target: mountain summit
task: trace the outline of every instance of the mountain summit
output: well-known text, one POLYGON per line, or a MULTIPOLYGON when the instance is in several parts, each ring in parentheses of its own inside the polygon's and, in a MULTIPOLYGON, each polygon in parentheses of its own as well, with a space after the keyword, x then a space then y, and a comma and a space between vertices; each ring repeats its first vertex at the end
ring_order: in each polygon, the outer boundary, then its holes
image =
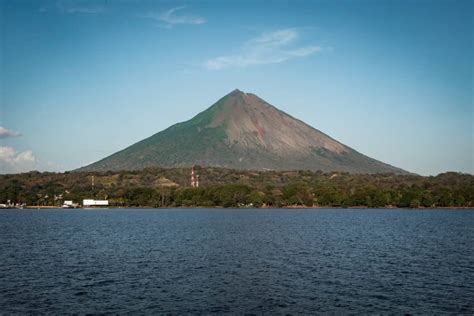
POLYGON ((368 157, 335 140, 323 133, 279 110, 254 94, 246 93, 236 89, 219 100, 213 105, 190 120, 176 124, 158 133, 97 162, 79 169, 85 171, 130 170, 154 166, 165 167, 185 167, 193 165, 210 166, 240 169, 300 170, 345 171, 356 173, 371 173, 386 172, 405 173, 405 171, 368 157))

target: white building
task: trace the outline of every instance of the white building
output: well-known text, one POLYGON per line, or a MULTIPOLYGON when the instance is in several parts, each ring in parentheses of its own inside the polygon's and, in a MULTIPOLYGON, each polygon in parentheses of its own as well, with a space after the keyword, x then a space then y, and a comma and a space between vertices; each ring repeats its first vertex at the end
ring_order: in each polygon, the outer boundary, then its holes
POLYGON ((77 203, 75 203, 71 200, 65 200, 62 207, 65 208, 75 208, 79 207, 79 204, 77 203))
POLYGON ((88 199, 84 199, 83 201, 83 205, 84 207, 99 206, 107 206, 109 205, 108 200, 98 200, 88 199))

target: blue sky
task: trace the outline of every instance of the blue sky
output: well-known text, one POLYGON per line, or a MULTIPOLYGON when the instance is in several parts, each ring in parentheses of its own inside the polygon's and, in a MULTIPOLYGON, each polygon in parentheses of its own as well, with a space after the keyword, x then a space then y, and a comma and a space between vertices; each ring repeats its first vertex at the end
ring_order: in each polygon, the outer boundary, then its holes
POLYGON ((103 158, 175 123, 189 119, 235 88, 256 94, 272 104, 366 155, 422 175, 433 175, 447 171, 474 173, 473 92, 473 1, 147 1, 3 1, 0 8, 0 173, 18 172, 33 169, 57 171, 70 170, 103 158))

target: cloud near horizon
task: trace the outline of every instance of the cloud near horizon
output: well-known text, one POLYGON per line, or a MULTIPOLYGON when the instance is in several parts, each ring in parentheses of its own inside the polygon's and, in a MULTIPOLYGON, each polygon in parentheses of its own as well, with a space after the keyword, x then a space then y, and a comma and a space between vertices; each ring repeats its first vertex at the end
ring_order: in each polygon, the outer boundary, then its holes
POLYGON ((40 159, 34 154, 32 150, 27 150, 20 152, 14 148, 5 146, 0 146, 0 174, 7 174, 27 172, 35 170, 40 171, 44 171, 61 172, 65 170, 65 168, 63 165, 48 161, 44 161, 40 159))
POLYGON ((12 137, 16 137, 21 136, 21 133, 14 131, 8 129, 1 126, 0 127, 0 139, 12 137))
POLYGON ((37 160, 32 151, 28 150, 21 152, 16 151, 13 147, 0 146, 0 174, 11 173, 17 173, 30 171, 36 169, 37 165, 37 160))
POLYGON ((197 25, 206 23, 208 21, 204 17, 186 14, 180 14, 182 10, 187 9, 187 6, 179 6, 181 7, 176 7, 162 13, 149 12, 149 13, 139 16, 143 18, 148 18, 162 22, 161 26, 168 28, 171 28, 176 25, 181 24, 186 24, 197 25))
POLYGON ((242 46, 240 54, 215 57, 206 61, 203 65, 209 70, 220 70, 228 68, 242 68, 254 65, 272 64, 285 62, 292 59, 305 57, 321 51, 321 47, 313 45, 305 46, 297 46, 293 45, 300 36, 299 32, 294 29, 283 29, 272 32, 266 32, 257 37, 250 40, 242 46))

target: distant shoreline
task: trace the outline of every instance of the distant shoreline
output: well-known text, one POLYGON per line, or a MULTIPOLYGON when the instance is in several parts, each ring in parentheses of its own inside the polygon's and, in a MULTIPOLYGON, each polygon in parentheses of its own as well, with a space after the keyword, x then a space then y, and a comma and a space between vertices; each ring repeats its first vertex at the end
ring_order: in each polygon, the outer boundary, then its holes
POLYGON ((474 207, 426 207, 408 208, 387 206, 383 207, 352 206, 350 207, 332 207, 314 206, 310 207, 306 206, 297 206, 275 207, 221 207, 211 206, 213 207, 205 206, 181 207, 154 207, 148 206, 126 207, 99 207, 81 208, 83 207, 75 208, 64 208, 56 206, 27 206, 23 208, 2 208, 5 209, 15 210, 26 209, 38 210, 55 209, 60 209, 72 211, 77 210, 96 210, 119 209, 177 209, 175 210, 184 209, 243 209, 241 210, 250 209, 257 209, 261 210, 270 209, 332 209, 336 210, 341 209, 355 210, 362 209, 390 209, 413 210, 431 210, 440 209, 461 210, 470 209, 474 210, 474 207))

